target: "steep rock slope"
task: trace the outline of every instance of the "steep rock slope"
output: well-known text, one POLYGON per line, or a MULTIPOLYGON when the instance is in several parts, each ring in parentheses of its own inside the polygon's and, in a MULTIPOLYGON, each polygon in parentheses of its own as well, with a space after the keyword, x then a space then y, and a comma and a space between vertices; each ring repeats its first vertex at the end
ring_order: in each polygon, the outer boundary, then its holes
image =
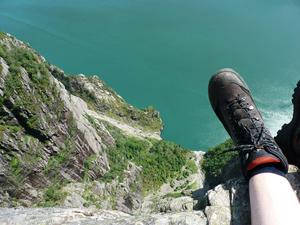
MULTIPOLYGON (((0 33, 0 188, 0 206, 61 206, 96 207, 104 209, 117 209, 127 212, 142 209, 144 197, 156 191, 164 184, 172 183, 172 187, 163 193, 169 193, 173 191, 180 192, 187 189, 191 191, 200 186, 193 184, 196 176, 202 177, 196 155, 187 151, 175 144, 161 140, 160 134, 163 125, 158 112, 151 107, 141 110, 132 106, 96 76, 72 75, 66 75, 64 71, 50 64, 28 45, 5 33, 0 33), (185 183, 175 182, 177 180, 185 180, 185 183)), ((147 202, 153 202, 151 198, 147 197, 147 202)))

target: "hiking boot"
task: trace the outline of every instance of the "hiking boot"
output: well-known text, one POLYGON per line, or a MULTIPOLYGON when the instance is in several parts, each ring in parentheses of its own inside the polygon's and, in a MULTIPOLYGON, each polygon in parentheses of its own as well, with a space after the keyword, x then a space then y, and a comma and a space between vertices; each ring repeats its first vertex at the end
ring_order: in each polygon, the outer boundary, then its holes
POLYGON ((254 102, 248 87, 238 73, 231 69, 223 69, 218 72, 211 79, 209 83, 209 96, 210 102, 216 114, 231 137, 237 147, 233 149, 239 152, 239 156, 241 161, 242 171, 245 177, 248 178, 254 168, 264 165, 274 165, 286 174, 288 168, 288 164, 286 159, 282 152, 272 137, 268 129, 264 125, 263 119, 254 102))
POLYGON ((277 137, 276 135, 275 140, 280 147, 287 158, 289 163, 298 166, 300 169, 300 113, 300 81, 299 81, 296 88, 294 90, 292 101, 294 109, 293 110, 293 117, 289 124, 284 124, 281 129, 277 132, 277 137))

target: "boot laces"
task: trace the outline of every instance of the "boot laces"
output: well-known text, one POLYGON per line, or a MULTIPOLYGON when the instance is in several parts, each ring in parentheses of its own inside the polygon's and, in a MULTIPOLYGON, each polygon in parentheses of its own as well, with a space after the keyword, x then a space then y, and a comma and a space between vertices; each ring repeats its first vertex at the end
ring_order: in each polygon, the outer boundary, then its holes
POLYGON ((232 148, 226 149, 219 154, 223 154, 229 152, 238 152, 243 155, 246 155, 257 150, 262 149, 264 150, 277 148, 268 130, 264 126, 263 122, 259 119, 253 115, 252 111, 255 107, 246 102, 247 97, 239 95, 237 97, 229 102, 227 108, 231 115, 232 119, 236 124, 250 135, 251 141, 252 144, 242 144, 232 148), (247 126, 244 124, 238 121, 242 119, 238 119, 234 114, 234 110, 241 109, 245 111, 246 118, 242 118, 251 120, 251 124, 247 126))

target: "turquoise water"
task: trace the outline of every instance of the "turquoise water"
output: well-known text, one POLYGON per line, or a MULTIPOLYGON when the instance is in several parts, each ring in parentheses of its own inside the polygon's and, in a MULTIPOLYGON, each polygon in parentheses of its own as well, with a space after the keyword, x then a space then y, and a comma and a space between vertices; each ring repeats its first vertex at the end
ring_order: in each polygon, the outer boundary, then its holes
POLYGON ((300 68, 300 3, 296 0, 285 1, 237 0, 218 1, 214 0, 61 0, 0 0, 0 29, 10 33, 29 43, 50 61, 70 73, 98 74, 131 104, 141 107, 152 105, 160 111, 165 124, 164 137, 190 148, 203 150, 226 139, 227 135, 210 108, 207 95, 207 85, 210 75, 221 67, 233 67, 243 75, 251 88, 271 131, 275 133, 282 123, 288 121, 291 116, 291 108, 290 97, 294 86, 299 78, 300 68))

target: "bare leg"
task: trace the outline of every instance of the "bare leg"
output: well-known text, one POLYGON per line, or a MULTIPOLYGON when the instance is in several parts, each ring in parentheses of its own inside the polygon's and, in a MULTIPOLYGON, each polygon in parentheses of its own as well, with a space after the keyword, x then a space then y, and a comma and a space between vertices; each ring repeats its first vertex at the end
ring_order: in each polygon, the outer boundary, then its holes
POLYGON ((271 173, 262 173, 252 177, 249 182, 249 186, 251 209, 251 215, 252 225, 300 225, 300 205, 296 196, 290 184, 287 179, 279 175, 271 173))

